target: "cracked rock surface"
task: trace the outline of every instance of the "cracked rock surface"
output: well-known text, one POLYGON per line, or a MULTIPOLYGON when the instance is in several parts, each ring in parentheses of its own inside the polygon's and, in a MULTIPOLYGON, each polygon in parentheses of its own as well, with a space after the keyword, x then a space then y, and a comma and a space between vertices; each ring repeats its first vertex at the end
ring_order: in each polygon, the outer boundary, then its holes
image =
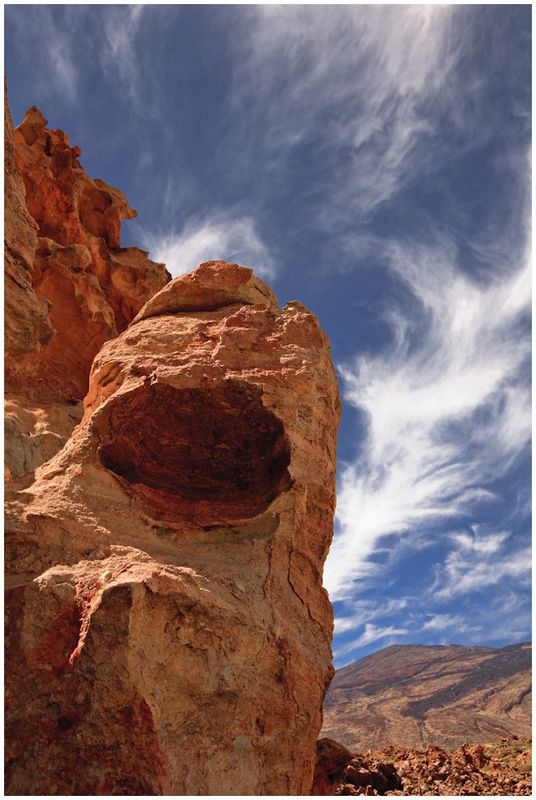
POLYGON ((322 583, 322 568, 331 541, 335 498, 335 462, 340 403, 327 339, 314 316, 297 302, 278 309, 276 298, 248 269, 223 262, 207 262, 192 274, 175 279, 156 295, 121 334, 104 344, 93 362, 82 420, 66 443, 30 476, 11 479, 7 496, 7 594, 7 794, 250 795, 302 795, 310 792, 323 697, 331 679, 332 610, 322 583))

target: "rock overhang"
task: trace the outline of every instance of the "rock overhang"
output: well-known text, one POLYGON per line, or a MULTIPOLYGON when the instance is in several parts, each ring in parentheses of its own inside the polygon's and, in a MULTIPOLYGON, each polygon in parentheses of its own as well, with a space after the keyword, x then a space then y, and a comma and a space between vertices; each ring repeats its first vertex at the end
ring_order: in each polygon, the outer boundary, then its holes
POLYGON ((99 441, 97 453, 101 465, 115 475, 126 489, 154 519, 201 525, 238 525, 257 517, 268 509, 273 500, 291 487, 293 482, 288 469, 291 457, 289 442, 280 419, 262 404, 262 388, 234 380, 211 382, 210 388, 177 388, 167 383, 146 381, 130 390, 116 393, 94 415, 91 428, 99 441))

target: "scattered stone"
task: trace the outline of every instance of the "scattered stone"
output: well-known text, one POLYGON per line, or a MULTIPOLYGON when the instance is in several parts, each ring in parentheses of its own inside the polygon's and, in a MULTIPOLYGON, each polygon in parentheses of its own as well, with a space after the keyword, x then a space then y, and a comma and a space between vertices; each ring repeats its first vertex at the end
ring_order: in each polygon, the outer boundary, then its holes
POLYGON ((448 753, 436 745, 431 745, 424 751, 391 747, 375 752, 369 751, 364 755, 356 754, 341 773, 335 795, 419 796, 490 796, 495 795, 532 796, 531 764, 532 748, 530 739, 513 736, 499 739, 499 744, 476 745, 472 747, 464 745, 452 753, 448 753))

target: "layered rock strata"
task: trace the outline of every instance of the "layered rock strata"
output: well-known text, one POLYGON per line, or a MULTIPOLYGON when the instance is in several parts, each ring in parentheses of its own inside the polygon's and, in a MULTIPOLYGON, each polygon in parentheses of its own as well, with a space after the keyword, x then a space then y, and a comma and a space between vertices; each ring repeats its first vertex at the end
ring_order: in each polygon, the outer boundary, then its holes
POLYGON ((532 647, 529 641, 499 648, 453 645, 391 645, 337 671, 325 700, 323 732, 355 751, 364 752, 389 745, 416 749, 434 744, 453 751, 465 743, 476 745, 503 735, 531 735, 532 647))
POLYGON ((335 494, 335 456, 340 404, 326 336, 311 313, 295 301, 280 309, 272 292, 248 270, 231 263, 211 262, 172 282, 151 300, 122 334, 104 344, 93 362, 83 420, 61 451, 36 470, 33 484, 8 493, 7 557, 8 667, 6 672, 7 794, 301 795, 310 792, 323 697, 331 679, 332 610, 322 583, 322 568, 331 539, 335 494))

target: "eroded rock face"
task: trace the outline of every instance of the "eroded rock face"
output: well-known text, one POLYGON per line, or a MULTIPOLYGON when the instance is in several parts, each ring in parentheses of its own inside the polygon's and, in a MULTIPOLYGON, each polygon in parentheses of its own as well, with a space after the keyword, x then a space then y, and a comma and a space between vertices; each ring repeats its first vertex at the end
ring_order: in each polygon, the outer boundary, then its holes
POLYGON ((30 109, 21 125, 14 132, 5 92, 5 280, 4 284, 6 421, 5 426, 5 477, 16 482, 32 480, 34 470, 61 449, 80 420, 92 361, 104 342, 117 336, 154 294, 171 279, 164 266, 150 261, 143 250, 120 247, 121 219, 135 216, 122 193, 98 180, 93 181, 79 164, 80 148, 71 148, 64 132, 50 130, 37 108, 30 109))
POLYGON ((94 180, 86 174, 79 161, 80 148, 70 146, 67 135, 60 130, 51 130, 37 108, 32 107, 14 133, 8 111, 6 115, 6 331, 6 389, 32 400, 63 401, 81 401, 86 393, 91 363, 103 343, 123 330, 148 300, 171 279, 164 266, 150 261, 145 252, 135 248, 120 248, 121 220, 137 216, 122 193, 98 179, 94 180))
POLYGON ((24 183, 15 165, 15 145, 12 121, 5 90, 4 128, 4 231, 4 304, 5 314, 4 342, 6 366, 28 353, 35 354, 52 341, 55 333, 50 320, 48 303, 38 297, 32 287, 32 268, 37 242, 37 224, 27 211, 24 183))
POLYGON ((121 335, 105 344, 93 364, 83 420, 62 450, 36 471, 34 484, 8 496, 8 670, 6 674, 8 786, 9 794, 48 794, 303 795, 311 790, 323 696, 331 679, 332 610, 322 583, 322 568, 331 539, 335 494, 335 457, 340 405, 327 339, 314 316, 297 302, 280 309, 270 290, 239 265, 211 262, 169 284, 121 335))

